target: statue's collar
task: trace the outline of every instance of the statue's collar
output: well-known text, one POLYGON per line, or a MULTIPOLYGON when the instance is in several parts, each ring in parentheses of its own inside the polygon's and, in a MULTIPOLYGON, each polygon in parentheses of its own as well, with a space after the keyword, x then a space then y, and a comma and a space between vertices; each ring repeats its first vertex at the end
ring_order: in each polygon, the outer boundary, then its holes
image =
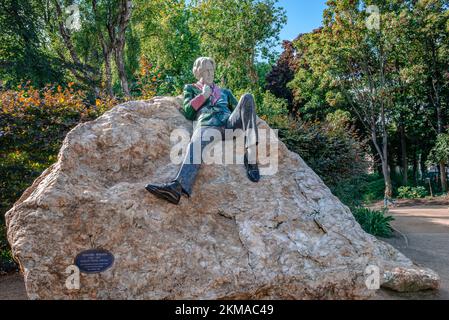
MULTIPOLYGON (((221 90, 219 86, 218 87, 215 83, 211 85, 212 93, 212 104, 214 104, 220 99, 221 95, 221 90)), ((197 83, 193 85, 199 90, 202 91, 204 86, 202 83, 198 82, 197 83)))

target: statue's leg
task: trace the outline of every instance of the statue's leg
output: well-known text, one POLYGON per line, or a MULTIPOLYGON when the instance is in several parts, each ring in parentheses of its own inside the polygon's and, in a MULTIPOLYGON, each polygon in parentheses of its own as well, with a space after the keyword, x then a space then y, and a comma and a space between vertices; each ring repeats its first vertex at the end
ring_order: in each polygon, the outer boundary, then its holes
POLYGON ((245 133, 245 145, 247 152, 249 163, 255 164, 257 160, 256 157, 256 147, 259 141, 258 136, 256 114, 256 107, 254 99, 251 94, 244 94, 240 100, 240 101, 228 120, 226 125, 226 129, 242 129, 245 133))
POLYGON ((215 127, 200 127, 195 130, 193 134, 190 142, 187 149, 187 152, 180 169, 175 180, 179 182, 185 191, 189 196, 192 195, 192 191, 195 180, 201 166, 202 162, 202 154, 205 147, 214 141, 204 141, 203 136, 207 134, 208 130, 218 130, 222 131, 221 128, 215 127))

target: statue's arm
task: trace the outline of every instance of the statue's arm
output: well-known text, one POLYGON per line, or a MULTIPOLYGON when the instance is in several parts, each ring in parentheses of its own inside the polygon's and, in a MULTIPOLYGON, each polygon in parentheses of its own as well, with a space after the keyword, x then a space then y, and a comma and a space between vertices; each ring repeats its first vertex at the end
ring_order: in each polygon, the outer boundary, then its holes
POLYGON ((197 112, 193 106, 192 105, 192 101, 194 98, 194 92, 191 86, 192 85, 186 85, 184 88, 184 94, 183 109, 185 117, 189 120, 193 121, 195 120, 196 112, 197 112))

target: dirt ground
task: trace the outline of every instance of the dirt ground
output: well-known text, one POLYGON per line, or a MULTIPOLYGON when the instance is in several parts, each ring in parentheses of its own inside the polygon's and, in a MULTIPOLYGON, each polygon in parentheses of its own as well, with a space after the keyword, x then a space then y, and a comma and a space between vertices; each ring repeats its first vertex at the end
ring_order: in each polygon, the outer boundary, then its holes
MULTIPOLYGON (((395 230, 394 238, 386 239, 382 239, 395 247, 419 265, 430 268, 437 272, 441 278, 441 289, 437 292, 425 292, 410 294, 400 294, 384 290, 380 291, 376 299, 389 300, 432 300, 449 299, 449 202, 440 200, 435 202, 407 201, 401 201, 396 203, 396 207, 390 210, 390 214, 394 216, 396 220, 392 224, 395 230)), ((22 276, 18 274, 12 274, 12 275, 0 276, 0 300, 16 300, 27 299, 25 288, 22 276)))
POLYGON ((0 276, 0 300, 27 300, 27 297, 24 284, 23 277, 19 274, 12 274, 0 276))
POLYGON ((413 294, 398 294, 389 292, 385 293, 385 298, 406 299, 426 299, 449 300, 449 204, 444 202, 436 202, 424 205, 415 202, 402 201, 394 208, 390 209, 390 214, 394 216, 396 220, 392 224, 395 230, 395 237, 383 240, 389 243, 415 262, 418 265, 430 268, 437 272, 441 278, 441 287, 439 292, 428 292, 413 294))
MULTIPOLYGON (((441 197, 416 199, 397 199, 394 204, 393 208, 416 207, 430 206, 444 206, 449 207, 449 196, 445 196, 447 197, 441 197)), ((384 203, 383 201, 379 201, 369 206, 370 207, 379 209, 383 207, 384 203)))

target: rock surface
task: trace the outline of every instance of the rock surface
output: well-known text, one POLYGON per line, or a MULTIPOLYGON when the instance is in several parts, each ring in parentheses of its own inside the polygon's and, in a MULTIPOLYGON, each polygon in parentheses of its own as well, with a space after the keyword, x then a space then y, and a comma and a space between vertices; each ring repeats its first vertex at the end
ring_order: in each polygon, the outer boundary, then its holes
MULTIPOLYGON (((179 168, 170 162, 170 133, 177 128, 192 130, 192 124, 179 112, 180 102, 179 98, 156 98, 147 102, 131 102, 118 106, 95 121, 79 125, 67 135, 57 161, 40 176, 7 214, 8 240, 24 274, 28 296, 32 299, 364 299, 374 297, 377 291, 367 290, 365 270, 371 264, 381 269, 381 281, 386 287, 396 290, 438 289, 439 276, 431 270, 420 268, 392 247, 365 233, 354 219, 349 209, 342 204, 298 155, 289 151, 284 144, 279 143, 279 171, 277 175, 264 177, 258 185, 247 180, 243 165, 205 165, 200 171, 192 199, 183 199, 180 206, 175 206, 155 198, 144 189, 146 183, 170 181, 179 168), (77 254, 92 247, 109 250, 115 257, 114 267, 100 274, 80 274, 80 290, 66 289, 66 268, 73 264, 77 254)), ((259 120, 259 127, 267 127, 265 123, 259 120)))

